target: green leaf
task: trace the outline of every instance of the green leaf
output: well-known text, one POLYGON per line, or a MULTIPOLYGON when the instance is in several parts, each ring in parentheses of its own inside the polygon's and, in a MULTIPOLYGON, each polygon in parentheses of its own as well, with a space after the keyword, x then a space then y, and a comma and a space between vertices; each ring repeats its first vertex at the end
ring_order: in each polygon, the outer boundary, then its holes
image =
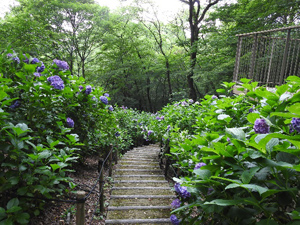
POLYGON ((267 191, 268 191, 268 188, 262 187, 258 185, 252 184, 242 184, 232 183, 234 184, 230 184, 225 187, 225 189, 228 189, 240 187, 244 188, 250 191, 258 192, 261 195, 267 191))
POLYGON ((28 224, 30 216, 28 213, 23 213, 18 215, 16 220, 21 224, 28 224))
POLYGON ((252 178, 255 174, 260 168, 258 167, 254 167, 249 170, 244 171, 241 176, 241 179, 244 184, 249 184, 252 178))
POLYGON ((0 90, 0 101, 1 101, 7 96, 6 92, 5 92, 2 90, 0 90))
POLYGON ((18 206, 19 205, 19 201, 18 198, 14 198, 10 200, 7 204, 7 209, 9 209, 15 206, 18 206))
POLYGON ((49 150, 45 150, 43 151, 38 154, 38 158, 41 159, 49 158, 52 154, 51 153, 49 150))
POLYGON ((237 205, 245 202, 242 201, 244 200, 231 200, 219 199, 215 199, 215 200, 208 202, 203 203, 206 205, 213 205, 211 204, 215 205, 224 206, 237 205))
POLYGON ((227 128, 225 129, 226 133, 227 133, 233 137, 233 138, 244 141, 245 139, 245 132, 240 128, 227 128))
POLYGON ((209 179, 211 175, 211 171, 209 170, 204 169, 200 168, 201 169, 197 169, 192 172, 194 173, 198 176, 196 177, 199 178, 203 180, 205 180, 209 179))
POLYGON ((288 111, 292 113, 297 114, 299 117, 300 115, 300 103, 295 103, 295 104, 289 107, 288 106, 288 111))
POLYGON ((6 212, 4 208, 0 207, 0 221, 6 217, 6 213, 4 212, 6 212))
POLYGON ((221 114, 219 115, 218 115, 217 119, 219 120, 223 120, 231 116, 225 114, 221 114))
POLYGON ((254 124, 257 118, 258 120, 260 118, 260 115, 257 113, 250 113, 247 115, 247 119, 250 123, 254 124))
POLYGON ((277 225, 279 224, 275 221, 270 219, 266 219, 262 220, 255 224, 258 225, 277 225))
POLYGON ((60 168, 61 167, 57 164, 50 164, 51 168, 52 166, 53 171, 54 171, 60 168))

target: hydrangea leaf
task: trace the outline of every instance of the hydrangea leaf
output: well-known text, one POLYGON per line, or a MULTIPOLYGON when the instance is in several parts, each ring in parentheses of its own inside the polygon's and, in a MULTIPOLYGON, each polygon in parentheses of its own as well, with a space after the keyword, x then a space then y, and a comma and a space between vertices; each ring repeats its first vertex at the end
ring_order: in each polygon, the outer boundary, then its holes
POLYGON ((231 135, 233 138, 244 141, 245 139, 245 132, 240 128, 226 128, 226 130, 225 130, 227 134, 231 135))

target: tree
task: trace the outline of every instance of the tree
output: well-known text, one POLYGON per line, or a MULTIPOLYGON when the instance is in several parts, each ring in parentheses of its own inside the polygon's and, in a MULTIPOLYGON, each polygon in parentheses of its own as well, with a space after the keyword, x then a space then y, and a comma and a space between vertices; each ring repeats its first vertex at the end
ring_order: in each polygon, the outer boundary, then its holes
POLYGON ((215 5, 219 2, 219 0, 215 0, 213 1, 209 0, 209 3, 203 8, 201 7, 200 0, 179 0, 182 2, 188 4, 189 8, 189 18, 188 18, 190 30, 190 64, 188 73, 187 77, 187 81, 189 90, 189 97, 195 101, 196 101, 197 97, 196 88, 195 90, 194 83, 194 71, 196 63, 197 58, 197 54, 199 35, 200 30, 202 21, 203 21, 206 14, 211 7, 215 5))

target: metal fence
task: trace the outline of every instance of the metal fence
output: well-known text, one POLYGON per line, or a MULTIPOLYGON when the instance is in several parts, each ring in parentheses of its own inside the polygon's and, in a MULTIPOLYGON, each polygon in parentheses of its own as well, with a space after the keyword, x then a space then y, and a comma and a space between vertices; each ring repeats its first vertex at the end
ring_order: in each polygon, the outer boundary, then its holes
POLYGON ((241 34, 235 35, 238 37, 238 41, 235 66, 233 78, 233 81, 237 82, 242 78, 247 78, 257 82, 261 85, 265 85, 269 87, 273 87, 276 85, 281 85, 288 76, 293 75, 300 76, 300 26, 289 27, 276 29, 250 33, 241 34))

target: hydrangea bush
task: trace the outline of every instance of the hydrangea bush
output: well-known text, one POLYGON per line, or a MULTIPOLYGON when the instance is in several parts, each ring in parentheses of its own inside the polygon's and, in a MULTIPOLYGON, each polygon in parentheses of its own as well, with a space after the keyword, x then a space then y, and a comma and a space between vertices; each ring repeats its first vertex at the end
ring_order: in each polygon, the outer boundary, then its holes
POLYGON ((43 202, 19 196, 57 198, 63 196, 75 186, 67 175, 68 172, 72 172, 72 165, 82 159, 84 155, 93 153, 106 154, 103 150, 111 143, 116 143, 115 133, 117 129, 115 117, 107 105, 99 101, 94 101, 93 97, 100 98, 105 92, 101 87, 93 88, 86 84, 84 79, 70 74, 67 62, 56 59, 49 63, 42 62, 38 59, 27 54, 17 54, 9 49, 0 56, 0 184, 0 224, 28 224, 30 216, 39 214, 43 202))
POLYGON ((222 224, 256 224, 260 225, 269 224, 285 224, 294 225, 300 223, 300 210, 299 191, 300 167, 299 163, 300 143, 299 123, 300 119, 300 77, 291 76, 287 79, 287 83, 269 90, 264 87, 257 87, 257 83, 243 78, 240 90, 247 94, 237 96, 227 95, 235 83, 224 83, 224 89, 218 89, 219 96, 207 96, 199 103, 191 103, 187 100, 168 105, 157 114, 164 115, 164 120, 153 120, 149 129, 153 130, 157 138, 162 140, 165 145, 170 145, 170 153, 166 153, 166 155, 180 174, 180 178, 173 178, 176 183, 174 189, 178 196, 179 200, 172 203, 173 211, 170 219, 173 224, 222 224))

